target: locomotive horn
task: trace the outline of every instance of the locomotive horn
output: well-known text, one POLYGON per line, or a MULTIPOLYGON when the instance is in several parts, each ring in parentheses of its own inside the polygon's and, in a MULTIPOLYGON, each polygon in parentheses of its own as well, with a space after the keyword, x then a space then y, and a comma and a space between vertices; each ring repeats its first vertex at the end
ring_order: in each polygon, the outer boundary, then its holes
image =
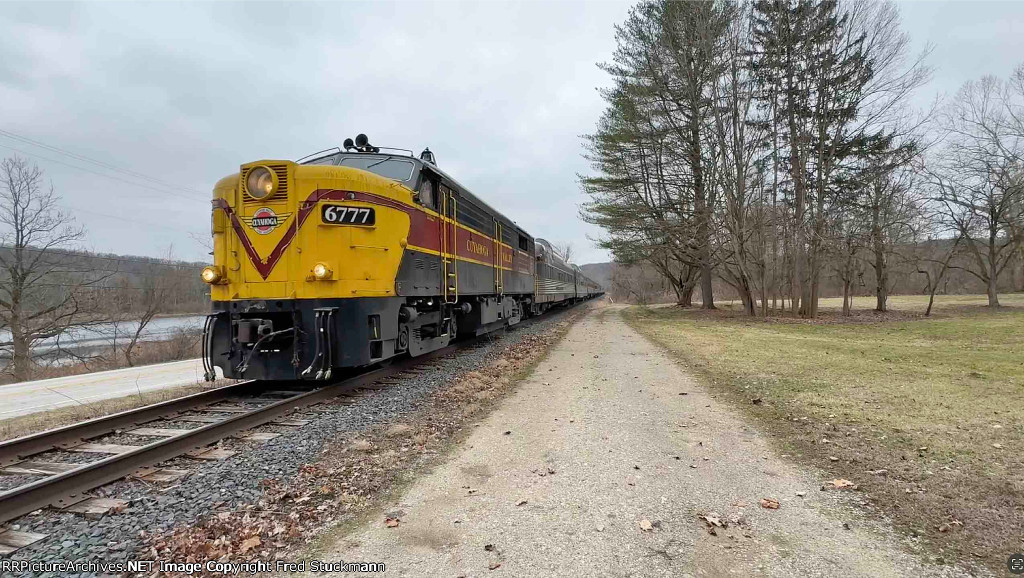
POLYGON ((354 148, 354 144, 352 139, 350 138, 346 138, 343 143, 343 145, 346 151, 350 150, 350 149, 354 148))
POLYGON ((356 147, 361 148, 365 147, 368 143, 368 138, 365 134, 359 133, 355 139, 355 143, 356 147))

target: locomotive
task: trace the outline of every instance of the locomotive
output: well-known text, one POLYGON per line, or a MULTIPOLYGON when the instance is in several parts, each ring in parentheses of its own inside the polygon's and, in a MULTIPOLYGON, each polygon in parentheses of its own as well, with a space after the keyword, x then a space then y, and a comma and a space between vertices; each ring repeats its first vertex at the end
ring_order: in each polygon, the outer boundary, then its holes
POLYGON ((212 202, 213 263, 200 274, 210 288, 212 304, 203 332, 203 362, 207 379, 213 379, 218 366, 226 377, 264 380, 329 379, 333 372, 376 364, 400 355, 418 356, 445 347, 458 336, 479 335, 513 325, 549 309, 602 295, 602 288, 560 257, 548 242, 535 238, 441 170, 428 147, 417 157, 409 150, 373 146, 362 133, 339 148, 328 149, 296 161, 264 160, 242 164, 238 172, 215 183, 212 202))

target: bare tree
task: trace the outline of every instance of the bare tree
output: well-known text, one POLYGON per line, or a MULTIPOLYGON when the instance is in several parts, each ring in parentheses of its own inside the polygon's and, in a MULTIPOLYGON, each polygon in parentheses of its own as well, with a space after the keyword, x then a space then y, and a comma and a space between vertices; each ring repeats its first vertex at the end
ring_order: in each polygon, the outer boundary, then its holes
MULTIPOLYGON (((924 291, 928 294, 929 298, 925 313, 926 317, 931 315, 934 303, 935 295, 950 269, 953 268, 952 261, 959 254, 962 238, 957 236, 942 255, 935 257, 928 255, 922 255, 916 261, 916 271, 925 276, 926 281, 924 291)), ((928 243, 919 243, 914 247, 920 251, 926 251, 930 248, 928 243)))
POLYGON ((567 263, 571 263, 575 255, 575 249, 574 244, 570 241, 563 243, 559 243, 553 244, 553 248, 562 258, 567 263))
POLYGON ((1022 241, 1022 224, 1024 220, 1024 131, 1015 127, 1015 107, 1024 102, 1024 94, 1016 91, 1014 86, 992 77, 966 83, 940 117, 940 125, 946 136, 943 146, 932 156, 925 168, 942 223, 959 238, 971 261, 966 270, 985 284, 989 307, 998 307, 998 279, 1017 254, 1022 241))
POLYGON ((135 366, 134 354, 149 324, 159 315, 169 312, 173 296, 181 292, 182 278, 171 265, 174 261, 172 247, 167 254, 166 262, 154 260, 146 263, 141 271, 136 275, 139 285, 131 288, 126 296, 128 300, 126 308, 131 329, 124 347, 125 361, 128 366, 135 366))
POLYGON ((74 225, 73 217, 59 208, 59 198, 51 187, 44 186, 42 170, 18 157, 10 157, 0 162, 0 302, 0 321, 10 334, 9 340, 0 344, 11 352, 11 371, 18 382, 31 377, 33 346, 43 340, 56 337, 84 319, 88 297, 82 291, 95 279, 88 279, 85 271, 79 270, 74 258, 66 252, 82 239, 85 230, 74 225))

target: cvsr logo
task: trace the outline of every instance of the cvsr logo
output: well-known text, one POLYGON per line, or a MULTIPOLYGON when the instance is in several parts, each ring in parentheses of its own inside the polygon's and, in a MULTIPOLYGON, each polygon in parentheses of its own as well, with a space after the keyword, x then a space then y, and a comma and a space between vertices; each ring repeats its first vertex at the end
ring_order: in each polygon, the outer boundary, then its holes
POLYGON ((279 220, 277 215, 273 210, 264 207, 257 210, 253 215, 251 222, 252 228, 259 234, 264 235, 273 231, 279 224, 279 220))

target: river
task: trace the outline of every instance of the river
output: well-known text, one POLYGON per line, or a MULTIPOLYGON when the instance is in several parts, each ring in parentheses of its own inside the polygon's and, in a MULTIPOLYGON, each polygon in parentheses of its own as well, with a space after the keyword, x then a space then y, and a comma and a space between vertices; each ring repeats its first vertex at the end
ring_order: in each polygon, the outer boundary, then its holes
MULTIPOLYGON (((101 349, 111 347, 116 340, 119 344, 128 340, 135 333, 138 323, 128 321, 120 323, 106 323, 71 329, 56 337, 40 341, 33 348, 33 354, 41 364, 62 364, 73 358, 69 353, 80 355, 92 355, 101 349)), ((180 316, 157 317, 148 323, 141 336, 142 341, 158 341, 170 339, 180 330, 188 330, 201 331, 206 315, 184 315, 180 316)), ((4 330, 0 332, 0 341, 8 342, 11 337, 10 331, 4 330)), ((0 360, 9 359, 11 355, 10 351, 2 351, 0 355, 0 360)))

